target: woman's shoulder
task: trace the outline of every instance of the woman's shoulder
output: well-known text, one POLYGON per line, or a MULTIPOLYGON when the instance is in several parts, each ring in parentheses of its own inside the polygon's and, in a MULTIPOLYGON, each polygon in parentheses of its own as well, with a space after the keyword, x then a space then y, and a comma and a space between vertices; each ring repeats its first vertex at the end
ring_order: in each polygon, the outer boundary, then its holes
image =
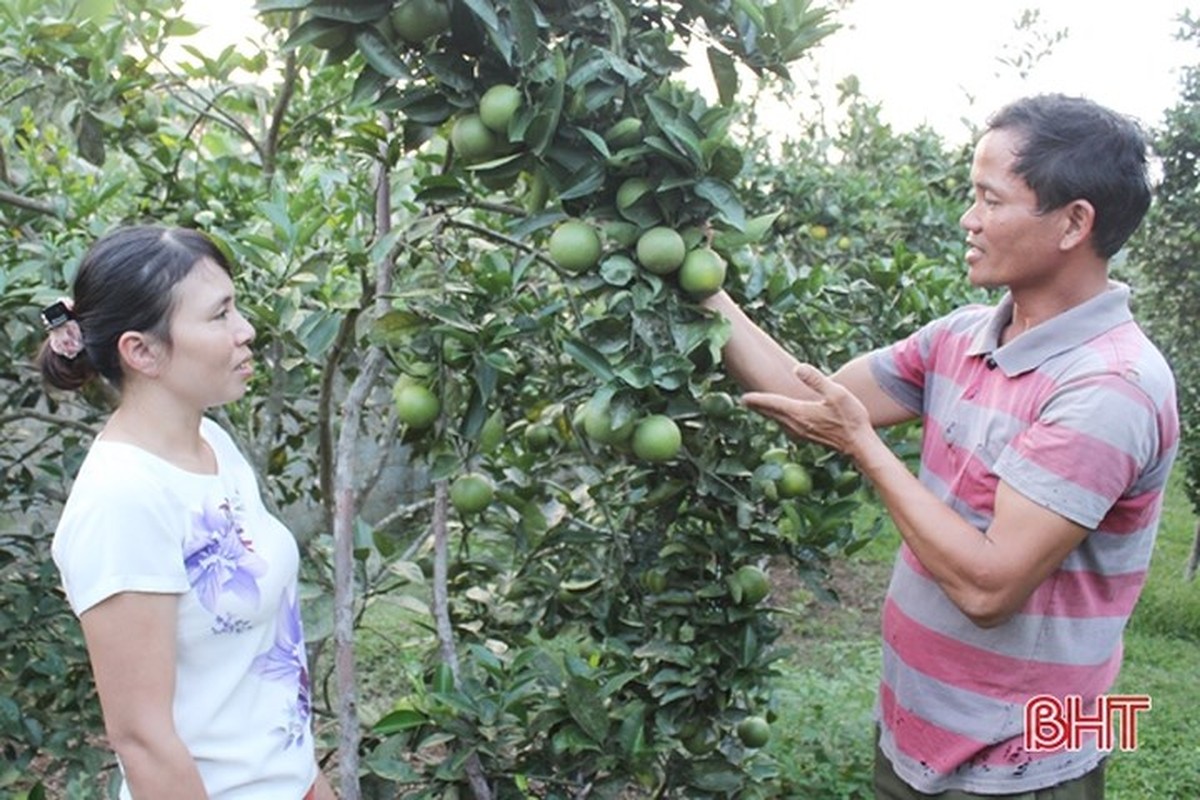
POLYGON ((216 420, 205 415, 201 420, 201 434, 212 446, 236 452, 240 452, 231 434, 216 420))
POLYGON ((201 420, 201 433, 204 438, 214 450, 222 469, 232 468, 241 471, 253 472, 251 465, 231 433, 217 421, 207 416, 201 420))

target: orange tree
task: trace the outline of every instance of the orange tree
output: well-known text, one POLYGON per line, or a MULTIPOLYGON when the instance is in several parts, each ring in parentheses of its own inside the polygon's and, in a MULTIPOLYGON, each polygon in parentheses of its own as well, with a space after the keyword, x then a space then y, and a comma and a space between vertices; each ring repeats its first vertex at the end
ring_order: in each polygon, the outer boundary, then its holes
POLYGON ((361 64, 351 103, 373 105, 384 121, 381 142, 393 164, 409 153, 435 169, 393 190, 411 221, 395 233, 397 270, 370 338, 395 374, 394 396, 404 441, 428 466, 433 483, 433 553, 422 565, 431 576, 439 648, 423 683, 374 726, 363 747, 368 783, 412 783, 416 797, 467 786, 477 796, 607 797, 629 791, 695 797, 778 795, 777 769, 760 751, 773 712, 769 684, 778 633, 760 564, 783 553, 803 571, 851 544, 849 482, 833 459, 786 446, 776 431, 738 409, 719 358, 727 327, 695 305, 700 295, 751 270, 776 214, 748 215, 737 188, 744 155, 730 135, 741 65, 758 74, 779 74, 830 30, 825 13, 800 0, 773 3, 493 2, 260 0, 261 13, 289 12, 297 23, 285 47, 323 49, 330 64, 361 64), (676 79, 685 64, 681 44, 703 46, 721 99, 715 106, 676 79), (471 500, 455 482, 471 472, 471 500))
MULTIPOLYGON (((1200 65, 1193 65, 1182 72, 1179 98, 1166 112, 1164 124, 1155 132, 1154 149, 1161 160, 1162 178, 1154 204, 1144 225, 1133 238, 1131 263, 1136 285, 1145 292, 1146 300, 1140 310, 1146 317, 1151 334, 1170 362, 1176 378, 1181 418, 1194 420, 1200 412, 1200 354, 1191 339, 1180 334, 1191 327, 1200 307, 1200 284, 1195 279, 1192 265, 1200 245, 1200 238, 1192 222, 1197 210, 1198 177, 1195 162, 1200 143, 1200 65)), ((1193 509, 1200 513, 1200 435, 1194 425, 1184 425, 1180 435, 1180 463, 1186 492, 1193 509)), ((1200 24, 1191 14, 1182 15, 1179 39, 1194 43, 1200 40, 1200 24)), ((1200 523, 1197 524, 1192 553, 1185 572, 1193 577, 1200 562, 1200 523)))

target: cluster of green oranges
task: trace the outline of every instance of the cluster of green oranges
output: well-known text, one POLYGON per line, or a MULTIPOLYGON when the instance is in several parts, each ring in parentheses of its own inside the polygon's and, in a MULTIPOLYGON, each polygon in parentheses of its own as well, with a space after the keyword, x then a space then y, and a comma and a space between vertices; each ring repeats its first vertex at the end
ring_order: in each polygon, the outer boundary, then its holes
MULTIPOLYGON (((637 236, 632 250, 635 262, 648 272, 660 276, 676 275, 680 288, 692 297, 701 298, 717 292, 724 284, 727 268, 725 260, 712 248, 702 245, 689 249, 683 234, 671 227, 660 225, 645 230, 637 236)), ((568 219, 558 225, 549 238, 548 247, 550 258, 561 270, 578 275, 594 268, 602 261, 603 249, 600 229, 582 219, 568 219)), ((650 191, 644 178, 630 178, 618 190, 618 207, 622 202, 622 195, 632 183, 635 191, 650 191)), ((628 253, 617 253, 609 257, 629 259, 628 253)))
POLYGON ((669 461, 678 455, 682 447, 682 433, 677 423, 667 415, 653 414, 637 419, 629 418, 619 422, 614 419, 606 398, 598 394, 579 408, 575 421, 591 441, 603 445, 622 447, 628 445, 637 457, 647 462, 658 463, 669 461))
POLYGON ((507 142, 506 136, 509 124, 522 102, 522 96, 517 88, 508 84, 496 84, 489 88, 482 96, 476 110, 459 116, 451 127, 450 140, 456 154, 469 163, 480 162, 497 155, 507 142))

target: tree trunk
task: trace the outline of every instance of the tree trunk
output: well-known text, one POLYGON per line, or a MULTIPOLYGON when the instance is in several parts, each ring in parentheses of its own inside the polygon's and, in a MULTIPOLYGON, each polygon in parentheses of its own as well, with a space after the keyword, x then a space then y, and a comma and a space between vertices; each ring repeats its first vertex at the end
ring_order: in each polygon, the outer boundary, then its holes
MULTIPOLYGON (((337 441, 333 481, 335 502, 333 521, 334 551, 334 618, 335 674, 338 691, 337 708, 340 730, 338 754, 339 772, 339 793, 341 800, 360 800, 361 790, 358 779, 360 734, 357 706, 357 681, 353 649, 356 590, 355 585, 355 527, 361 498, 355 483, 358 472, 358 447, 363 411, 386 361, 382 347, 376 345, 370 347, 341 407, 341 425, 337 441)), ((375 221, 376 242, 384 239, 391 231, 391 194, 386 152, 377 161, 375 221)), ((377 315, 388 311, 394 264, 394 249, 376 263, 374 302, 377 315)), ((390 131, 389 120, 385 117, 383 123, 390 131)))
POLYGON ((1185 579, 1189 581, 1193 580, 1196 575, 1198 566, 1200 566, 1200 519, 1198 519, 1195 527, 1194 538, 1192 549, 1188 563, 1185 569, 1185 579))
MULTIPOLYGON (((434 549, 432 608, 440 653, 443 661, 450 669, 455 685, 461 685, 460 669, 449 609, 448 584, 449 540, 448 525, 448 491, 446 480, 440 480, 435 484, 432 529, 434 549)), ((465 767, 475 800, 491 800, 492 794, 478 756, 473 753, 466 762, 465 767)))

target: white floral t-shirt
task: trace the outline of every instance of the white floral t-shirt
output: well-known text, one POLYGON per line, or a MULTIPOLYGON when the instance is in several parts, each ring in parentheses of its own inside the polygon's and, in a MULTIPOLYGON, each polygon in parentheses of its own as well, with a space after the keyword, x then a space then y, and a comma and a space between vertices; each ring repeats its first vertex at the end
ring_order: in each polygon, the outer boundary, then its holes
MULTIPOLYGON (((204 475, 185 471, 137 447, 99 440, 93 444, 79 472, 54 537, 52 553, 73 610, 77 615, 121 591, 179 594, 174 718, 177 731, 193 756, 211 800, 300 800, 317 776, 311 728, 310 684, 297 592, 299 556, 293 535, 264 507, 253 471, 225 431, 206 417, 200 431, 216 455, 218 474, 204 475)), ((131 797, 124 786, 121 798, 131 797)))

